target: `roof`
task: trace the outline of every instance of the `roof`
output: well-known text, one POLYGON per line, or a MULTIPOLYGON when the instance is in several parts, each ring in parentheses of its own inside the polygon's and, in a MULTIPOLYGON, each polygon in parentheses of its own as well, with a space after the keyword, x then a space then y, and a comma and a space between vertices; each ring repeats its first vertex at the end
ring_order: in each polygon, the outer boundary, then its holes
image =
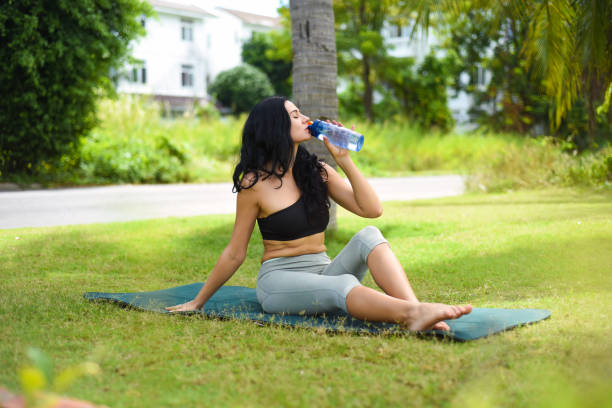
POLYGON ((214 17, 215 16, 203 9, 199 7, 192 5, 177 3, 171 1, 157 0, 148 0, 150 5, 155 8, 162 8, 174 10, 182 12, 186 12, 203 16, 214 17))
POLYGON ((224 11, 240 19, 244 22, 250 24, 271 27, 281 27, 281 17, 274 17, 266 16, 235 10, 219 7, 219 9, 224 11))

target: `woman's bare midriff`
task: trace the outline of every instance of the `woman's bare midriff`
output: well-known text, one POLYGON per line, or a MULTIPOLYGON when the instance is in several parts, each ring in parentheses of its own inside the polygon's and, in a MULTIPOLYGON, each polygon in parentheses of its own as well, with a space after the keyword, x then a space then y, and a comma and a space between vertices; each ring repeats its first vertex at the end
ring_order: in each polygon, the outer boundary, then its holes
POLYGON ((294 240, 288 241, 264 240, 263 239, 264 251, 261 262, 274 258, 295 256, 318 253, 326 251, 326 248, 324 244, 324 232, 315 234, 294 240))

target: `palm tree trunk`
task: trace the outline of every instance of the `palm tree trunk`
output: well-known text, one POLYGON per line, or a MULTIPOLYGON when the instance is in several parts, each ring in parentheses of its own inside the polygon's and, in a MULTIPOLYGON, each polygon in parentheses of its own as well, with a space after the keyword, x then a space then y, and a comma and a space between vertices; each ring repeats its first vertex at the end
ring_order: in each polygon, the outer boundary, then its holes
MULTIPOLYGON (((337 77, 337 61, 332 0, 290 0, 290 9, 292 32, 293 68, 293 100, 303 113, 313 118, 337 119, 338 113, 338 103, 336 91, 337 77)), ((336 164, 327 150, 321 142, 315 140, 306 142, 306 148, 335 168, 336 164)), ((332 203, 328 231, 337 229, 336 214, 336 204, 332 203)))

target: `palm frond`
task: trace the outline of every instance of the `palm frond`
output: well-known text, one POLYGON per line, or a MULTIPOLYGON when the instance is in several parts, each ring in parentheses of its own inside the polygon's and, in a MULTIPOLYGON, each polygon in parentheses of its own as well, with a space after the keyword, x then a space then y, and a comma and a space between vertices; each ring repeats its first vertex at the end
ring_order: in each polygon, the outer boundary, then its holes
POLYGON ((571 108, 581 89, 580 75, 581 71, 579 61, 576 57, 575 11, 570 0, 553 0, 549 1, 537 2, 528 16, 529 26, 527 40, 524 45, 523 51, 529 64, 545 78, 546 93, 552 98, 554 104, 550 114, 552 128, 557 128, 565 115, 571 108))
POLYGON ((598 76, 604 76, 606 81, 610 82, 612 71, 612 5, 609 0, 583 0, 578 2, 576 21, 576 47, 581 59, 581 63, 589 70, 597 73, 598 76))

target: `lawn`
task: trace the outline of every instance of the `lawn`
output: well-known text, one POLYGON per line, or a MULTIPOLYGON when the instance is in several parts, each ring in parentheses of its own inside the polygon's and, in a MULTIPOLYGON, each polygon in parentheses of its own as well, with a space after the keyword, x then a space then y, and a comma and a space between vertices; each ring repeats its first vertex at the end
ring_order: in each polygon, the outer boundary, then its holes
MULTIPOLYGON (((610 316, 612 308, 612 192, 549 189, 500 194, 472 194, 460 197, 422 201, 385 203, 385 214, 378 220, 365 220, 339 211, 339 231, 325 241, 333 257, 356 230, 370 223, 380 227, 400 259, 421 300, 472 304, 477 307, 540 308, 552 310, 552 317, 540 323, 468 343, 424 339, 411 335, 361 336, 257 325, 250 322, 209 320, 191 316, 166 316, 123 309, 114 305, 83 301, 85 291, 147 291, 203 280, 231 235, 232 216, 208 216, 68 227, 0 230, 0 385, 18 390, 17 370, 27 362, 26 350, 29 345, 44 349, 59 369, 88 360, 100 364, 101 375, 80 379, 69 390, 69 395, 114 407, 269 406, 306 406, 589 407, 612 406, 612 350, 610 316)), ((253 287, 262 250, 258 232, 249 246, 248 259, 228 284, 253 287)), ((370 276, 365 283, 373 286, 370 276)))

